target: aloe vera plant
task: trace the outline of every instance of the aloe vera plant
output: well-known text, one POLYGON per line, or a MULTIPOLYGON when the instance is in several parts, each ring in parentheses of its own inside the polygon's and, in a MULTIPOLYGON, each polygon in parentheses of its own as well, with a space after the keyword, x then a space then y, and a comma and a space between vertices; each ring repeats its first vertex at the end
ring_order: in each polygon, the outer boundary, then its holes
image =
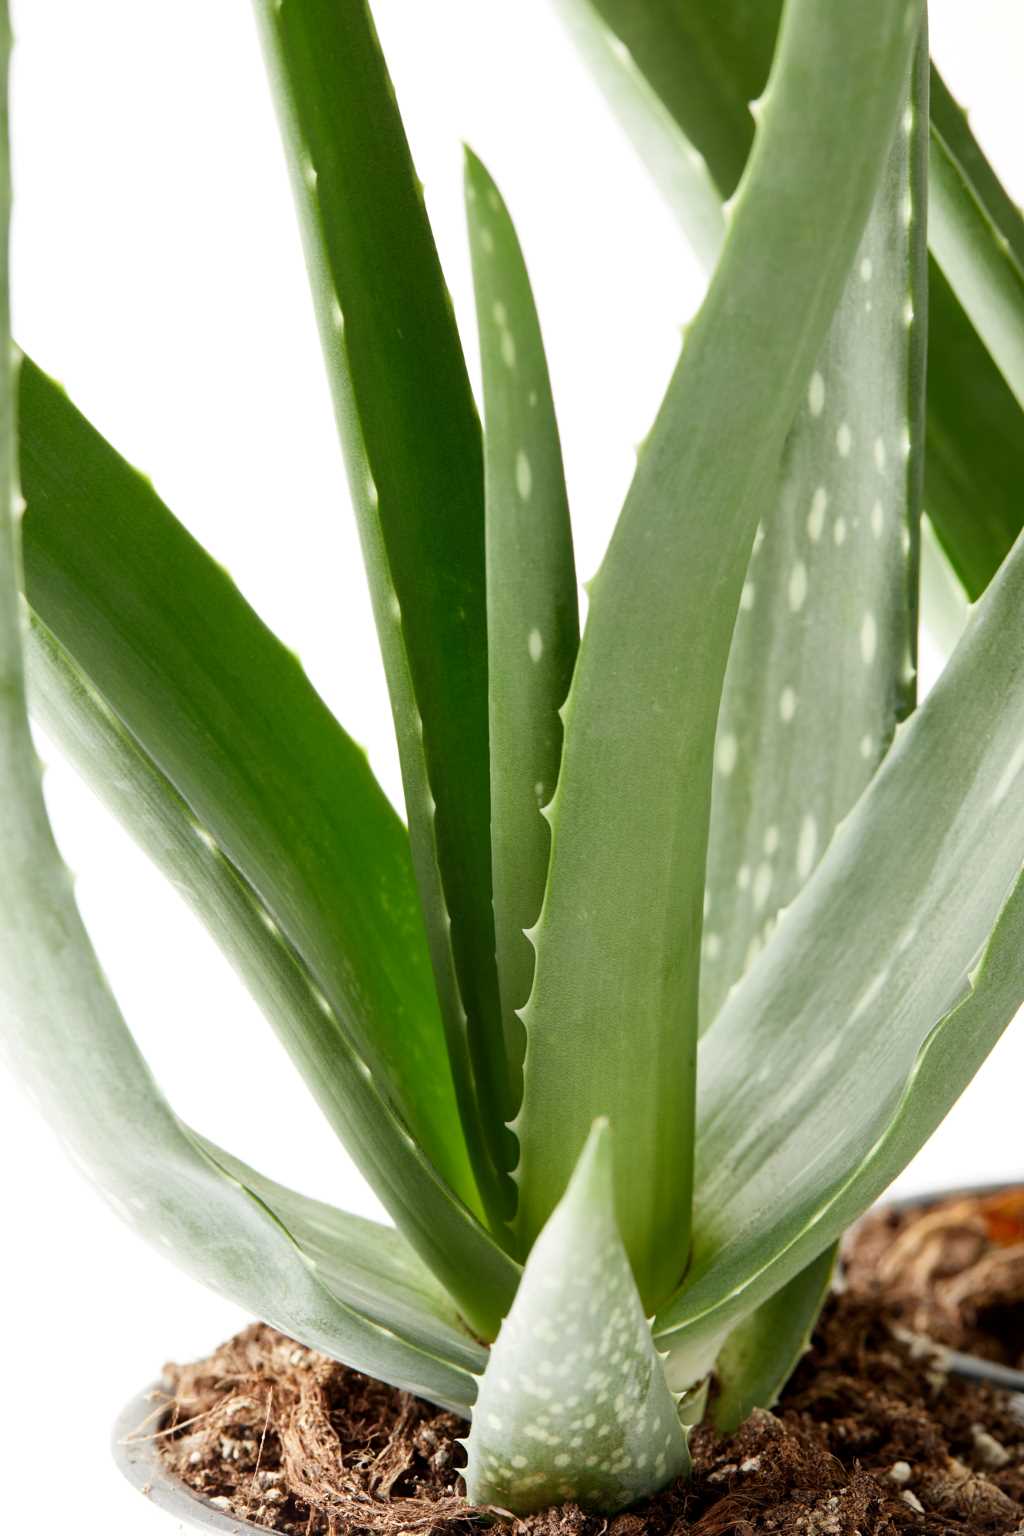
POLYGON ((407 810, 404 825, 296 662, 142 478, 27 357, 12 365, 3 277, 0 463, 0 845, 5 873, 0 948, 5 1051, 86 1175, 127 1221, 204 1281, 307 1344, 466 1415, 469 1498, 522 1512, 567 1498, 610 1513, 687 1472, 687 1431, 717 1374, 712 1412, 725 1428, 777 1397, 824 1302, 838 1238, 925 1142, 1024 1000, 1024 563, 1014 471, 1023 450, 1019 219, 941 88, 932 114, 923 0, 787 1, 745 32, 727 5, 558 0, 708 257, 709 285, 648 438, 580 627, 566 485, 540 324, 511 215, 484 165, 467 154, 465 192, 483 374, 481 422, 401 121, 365 0, 255 0, 282 127, 394 712, 407 810), (395 1225, 369 1223, 279 1185, 183 1123, 160 1094, 103 979, 46 822, 27 705, 201 916, 254 995, 395 1225), (941 680, 915 707, 922 485, 936 486, 929 557, 975 604, 941 680), (963 504, 980 452, 970 412, 957 412, 953 354, 971 362, 1004 451, 977 468, 984 504, 963 504), (702 42, 685 56, 678 101, 659 72, 681 18, 702 42), (940 200, 928 285, 928 183, 940 200), (925 365, 933 314, 941 345, 925 365))

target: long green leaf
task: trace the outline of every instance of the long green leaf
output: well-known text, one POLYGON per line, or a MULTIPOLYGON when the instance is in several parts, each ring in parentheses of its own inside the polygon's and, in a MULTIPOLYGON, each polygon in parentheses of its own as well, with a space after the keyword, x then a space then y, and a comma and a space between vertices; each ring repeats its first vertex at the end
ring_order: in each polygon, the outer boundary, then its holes
MULTIPOLYGON (((488 1351, 465 1328, 448 1294, 398 1230, 352 1214, 284 1187, 192 1131, 192 1139, 221 1167, 270 1209, 289 1233, 326 1288, 347 1305, 414 1344, 478 1376, 486 1366, 488 1351)), ((467 1381, 466 1409, 473 1399, 467 1381)))
POLYGON ((97 433, 55 384, 25 359, 20 388, 25 577, 30 604, 190 807, 194 819, 261 897, 275 922, 305 960, 325 998, 327 1012, 342 1019, 424 1150, 464 1200, 475 1202, 431 976, 404 829, 376 783, 361 749, 342 731, 307 680, 296 658, 265 628, 225 573, 181 527, 145 480, 97 433))
POLYGON ((776 933, 703 1042, 693 1263, 683 1288, 657 1319, 660 1335, 675 1351, 680 1378, 699 1368, 726 1328, 778 1289, 831 1242, 888 1183, 944 1116, 1024 998, 1024 971, 1020 965, 1024 899, 1024 548, 1023 539, 979 604, 956 651, 926 701, 900 730, 884 763, 776 933))
POLYGON ((816 864, 837 825, 869 781, 899 721, 913 708, 917 633, 917 553, 924 437, 924 351, 926 324, 925 180, 927 144, 927 49, 920 44, 912 95, 827 338, 787 443, 779 492, 755 542, 730 653, 719 717, 707 871, 701 988, 702 1028, 708 1025, 816 864))
POLYGON ((398 110, 365 0, 256 0, 256 9, 292 174, 326 364, 345 450, 398 736, 413 855, 461 1108, 484 1201, 500 1218, 509 1215, 514 1189, 498 1172, 514 1161, 514 1145, 505 1125, 512 1108, 511 1079, 506 1066, 496 968, 491 888, 483 465, 480 430, 452 312, 398 110))
POLYGON ((551 842, 542 811, 555 791, 562 745, 560 710, 567 697, 579 641, 577 586, 561 451, 541 333, 525 264, 509 214, 493 181, 480 161, 467 151, 465 189, 481 350, 486 424, 485 441, 492 866, 497 957, 506 1047, 519 1104, 524 1033, 517 1012, 529 999, 535 958, 527 934, 540 913, 551 842))
POLYGON ((606 1123, 598 1122, 588 1139, 566 1193, 532 1249, 515 1302, 492 1349, 474 1410, 465 1476, 471 1500, 523 1512, 570 1500, 606 1514, 653 1492, 689 1469, 686 1441, 623 1246, 614 1209, 611 1138, 606 1123))
POLYGON ((6 4, 0 4, 0 863, 4 869, 3 919, 0 923, 0 981, 6 1018, 1 1048, 40 1106, 62 1133, 66 1150, 121 1215, 151 1241, 168 1247, 191 1273, 284 1330, 357 1366, 445 1403, 463 1402, 467 1391, 466 1372, 412 1345, 338 1301, 318 1280, 276 1218, 200 1150, 169 1112, 119 1014, 75 907, 70 879, 51 837, 26 710, 18 584, 18 547, 13 515, 16 488, 15 401, 7 287, 7 229, 10 193, 6 100, 9 30, 6 4))
POLYGON ((616 1166, 623 1233, 646 1305, 671 1293, 687 1261, 693 1138, 692 1108, 702 905, 715 724, 734 620, 757 522, 770 506, 782 449, 856 252, 887 154, 908 72, 921 6, 877 0, 853 13, 793 0, 786 14, 751 165, 711 289, 692 327, 596 582, 567 710, 562 768, 552 812, 552 862, 538 929, 536 982, 524 1018, 527 1029, 524 1105, 516 1126, 521 1141, 520 1202, 526 1236, 533 1238, 558 1199, 594 1117, 609 1116, 624 1152, 616 1166))
POLYGON ((969 600, 978 599, 1008 553, 1024 521, 1024 417, 1002 374, 993 364, 937 263, 932 259, 929 270, 928 341, 928 394, 925 503, 941 544, 969 600))
POLYGON ((1024 407, 1024 221, 999 184, 972 137, 964 114, 956 107, 936 72, 934 76, 936 96, 929 153, 931 200, 929 235, 932 250, 974 327, 1018 401, 1024 407))
MULTIPOLYGON (((713 225, 707 213, 707 191, 690 160, 706 167, 722 198, 733 197, 754 137, 754 111, 768 73, 783 0, 642 0, 556 0, 589 62, 599 61, 594 72, 699 254, 714 256, 713 225), (673 144, 662 118, 667 114, 687 145, 673 174, 673 144), (617 70, 601 66, 613 52, 619 60, 617 70)), ((925 501, 946 551, 972 599, 980 595, 1024 523, 1024 439, 1017 402, 933 259, 929 267, 930 303, 925 501)), ((951 130, 943 105, 941 82, 932 74, 939 130, 949 134, 975 191, 1003 237, 1020 228, 1019 216, 966 131, 951 130)))
POLYGON ((209 838, 175 788, 120 721, 105 698, 38 619, 33 621, 29 651, 33 709, 76 767, 188 901, 223 948, 304 1075, 324 1113, 404 1234, 482 1334, 493 1334, 515 1290, 518 1269, 440 1177, 393 1108, 373 1066, 362 1054, 341 1013, 325 1008, 323 994, 306 965, 241 873, 209 838))
POLYGON ((810 1343, 814 1323, 829 1292, 837 1255, 837 1245, 832 1245, 734 1329, 717 1358, 715 1369, 718 1387, 712 1410, 713 1421, 721 1433, 733 1433, 756 1407, 770 1409, 810 1343))

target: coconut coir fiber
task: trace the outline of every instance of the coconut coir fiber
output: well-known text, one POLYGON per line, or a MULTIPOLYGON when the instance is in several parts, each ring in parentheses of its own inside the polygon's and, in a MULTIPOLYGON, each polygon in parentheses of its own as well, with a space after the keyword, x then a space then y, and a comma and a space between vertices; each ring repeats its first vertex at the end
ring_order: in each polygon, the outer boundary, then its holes
POLYGON ((1024 1195, 1009 1226, 981 1201, 952 1202, 917 1215, 870 1217, 846 1248, 843 1291, 830 1300, 811 1347, 772 1414, 758 1411, 736 1435, 724 1438, 705 1425, 692 1436, 694 1475, 624 1514, 604 1520, 569 1504, 520 1520, 470 1507, 461 1494, 461 1421, 297 1345, 264 1325, 253 1325, 201 1363, 167 1367, 170 1397, 158 1444, 170 1468, 216 1507, 269 1529, 306 1536, 465 1536, 497 1521, 514 1526, 513 1536, 877 1536, 914 1531, 925 1536, 1024 1536, 1024 1424, 1007 1395, 944 1375, 923 1335, 1018 1366, 1024 1364, 1024 1195))

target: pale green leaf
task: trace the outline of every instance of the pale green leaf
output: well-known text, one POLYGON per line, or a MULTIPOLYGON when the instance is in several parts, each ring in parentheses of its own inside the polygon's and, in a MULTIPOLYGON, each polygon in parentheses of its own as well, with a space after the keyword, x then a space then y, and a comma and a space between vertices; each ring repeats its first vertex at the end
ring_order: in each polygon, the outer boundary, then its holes
POLYGON ((537 937, 536 980, 524 1017, 527 1034, 523 1108, 518 1119, 521 1225, 528 1240, 537 1234, 564 1188, 593 1118, 608 1115, 622 1151, 616 1166, 623 1234, 645 1303, 658 1302, 674 1290, 688 1257, 699 954, 714 733, 732 630, 757 522, 771 506, 780 456, 861 237, 896 125, 921 12, 920 4, 878 0, 853 12, 793 0, 787 11, 753 156, 710 291, 692 327, 592 593, 567 711, 562 767, 553 808, 551 865, 537 937))
MULTIPOLYGON (((477 1341, 463 1324, 450 1297, 398 1230, 349 1213, 283 1186, 192 1131, 191 1136, 214 1161, 268 1207, 287 1230, 326 1288, 350 1307, 414 1344, 478 1376, 488 1359, 486 1347, 477 1341)), ((473 1401, 468 1380, 465 1408, 473 1401)))
POLYGON ((933 118, 929 150, 930 217, 929 240, 937 260, 977 332, 1020 404, 1024 404, 1024 223, 975 146, 966 123, 936 75, 938 113, 933 118))
POLYGON ((611 1135, 601 1121, 593 1129, 566 1192, 531 1251, 515 1301, 490 1354, 474 1408, 465 1476, 470 1500, 524 1512, 569 1500, 607 1514, 652 1492, 689 1469, 686 1441, 624 1250, 614 1210, 611 1135))
MULTIPOLYGON (((693 168, 705 165, 722 199, 733 197, 754 137, 755 115, 770 63, 783 0, 556 0, 560 10, 569 13, 580 49, 698 252, 713 261, 716 252, 707 207, 707 187, 693 168), (687 148, 680 153, 663 121, 666 114, 687 148)), ((1024 507, 1018 490, 1024 478, 1024 435, 1018 404, 933 257, 929 265, 929 324, 925 500, 941 541, 971 600, 979 596, 1021 529, 1024 507)), ((1019 212, 1001 187, 934 69, 931 85, 933 119, 999 231, 1024 261, 1024 229, 1019 212)))
POLYGON ((295 657, 260 620, 226 573, 183 528, 146 480, 105 441, 54 382, 25 358, 19 388, 21 474, 27 507, 23 526, 26 592, 33 609, 191 810, 193 838, 208 840, 229 859, 263 903, 269 918, 303 959, 326 1003, 321 1035, 346 1030, 429 1158, 465 1202, 480 1208, 458 1114, 405 829, 380 788, 360 747, 347 736, 316 693, 295 657))
POLYGON ((755 539, 730 653, 718 724, 707 876, 701 984, 701 1023, 706 1028, 816 864, 837 825, 861 793, 914 702, 917 618, 917 552, 924 436, 924 359, 926 326, 925 165, 927 134, 927 50, 922 42, 909 99, 862 240, 785 449, 780 490, 755 539))
POLYGON ((567 697, 579 641, 577 588, 561 451, 541 333, 525 264, 508 210, 486 168, 467 150, 465 190, 480 341, 484 391, 492 867, 497 956, 504 1026, 516 1104, 520 1098, 523 1031, 517 1012, 529 998, 535 955, 526 934, 540 914, 551 840, 542 812, 555 791, 562 745, 561 708, 567 697))
POLYGON ((70 878, 56 849, 46 815, 25 704, 18 583, 18 545, 12 512, 16 492, 14 387, 7 290, 7 225, 9 213, 6 94, 9 35, 6 5, 0 5, 0 860, 4 873, 2 921, 0 925, 0 991, 5 1009, 0 1047, 34 1100, 62 1134, 65 1150, 121 1216, 151 1241, 169 1249, 192 1274, 283 1330, 356 1366, 446 1404, 463 1401, 467 1372, 412 1345, 340 1302, 319 1281, 278 1220, 202 1152, 174 1119, 131 1039, 96 960, 74 903, 70 878))
POLYGON ((830 1244, 887 1185, 947 1112, 1024 998, 1024 970, 1020 967, 1024 839, 1024 542, 1020 542, 978 606, 960 644, 925 703, 902 728, 875 778, 835 837, 825 857, 702 1043, 693 1261, 684 1286, 658 1319, 659 1335, 672 1346, 682 1377, 728 1329, 830 1244))
MULTIPOLYGON (((685 232, 700 260, 710 271, 718 257, 725 231, 725 221, 718 192, 701 153, 695 149, 674 115, 644 74, 620 35, 609 25, 595 0, 553 0, 554 6, 587 65, 615 107, 621 124, 671 208, 685 209, 685 232)), ((626 0, 635 18, 643 19, 633 0, 626 0)), ((678 79, 677 60, 671 60, 672 77, 678 79)), ((694 81, 687 81, 680 94, 686 95, 694 81)), ((682 58, 692 57, 692 51, 683 49, 682 58)))
POLYGON ((38 620, 33 620, 29 646, 33 710, 85 778, 195 910, 224 950, 304 1075, 323 1112, 410 1243, 444 1283, 470 1321, 483 1334, 493 1334, 515 1290, 518 1268, 442 1180, 397 1113, 378 1075, 347 1028, 345 1016, 324 1006, 324 997, 306 965, 235 866, 198 826, 184 800, 114 713, 107 700, 38 620))

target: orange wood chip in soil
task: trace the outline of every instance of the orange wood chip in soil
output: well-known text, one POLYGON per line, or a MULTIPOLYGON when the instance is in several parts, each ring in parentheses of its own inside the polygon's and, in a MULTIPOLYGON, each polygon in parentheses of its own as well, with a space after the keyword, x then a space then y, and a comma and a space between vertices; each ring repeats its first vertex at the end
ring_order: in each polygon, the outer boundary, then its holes
MULTIPOLYGON (((1024 1423, 1007 1394, 948 1376, 915 1333, 1024 1367, 1023 1189, 1008 1194, 952 1200, 922 1211, 872 1214, 846 1244, 844 1289, 830 1300, 810 1349, 773 1412, 758 1412, 731 1438, 701 1426, 692 1437, 694 1475, 630 1511, 607 1521, 568 1504, 512 1523, 520 1536, 872 1536, 911 1531, 931 1536, 1002 1536, 1024 1530, 1024 1423)), ((254 1325, 202 1363, 167 1368, 173 1394, 158 1444, 170 1468, 218 1509, 290 1536, 399 1536, 400 1532, 461 1536, 507 1516, 471 1508, 462 1497, 458 1419, 348 1370, 261 1325, 254 1325)))

